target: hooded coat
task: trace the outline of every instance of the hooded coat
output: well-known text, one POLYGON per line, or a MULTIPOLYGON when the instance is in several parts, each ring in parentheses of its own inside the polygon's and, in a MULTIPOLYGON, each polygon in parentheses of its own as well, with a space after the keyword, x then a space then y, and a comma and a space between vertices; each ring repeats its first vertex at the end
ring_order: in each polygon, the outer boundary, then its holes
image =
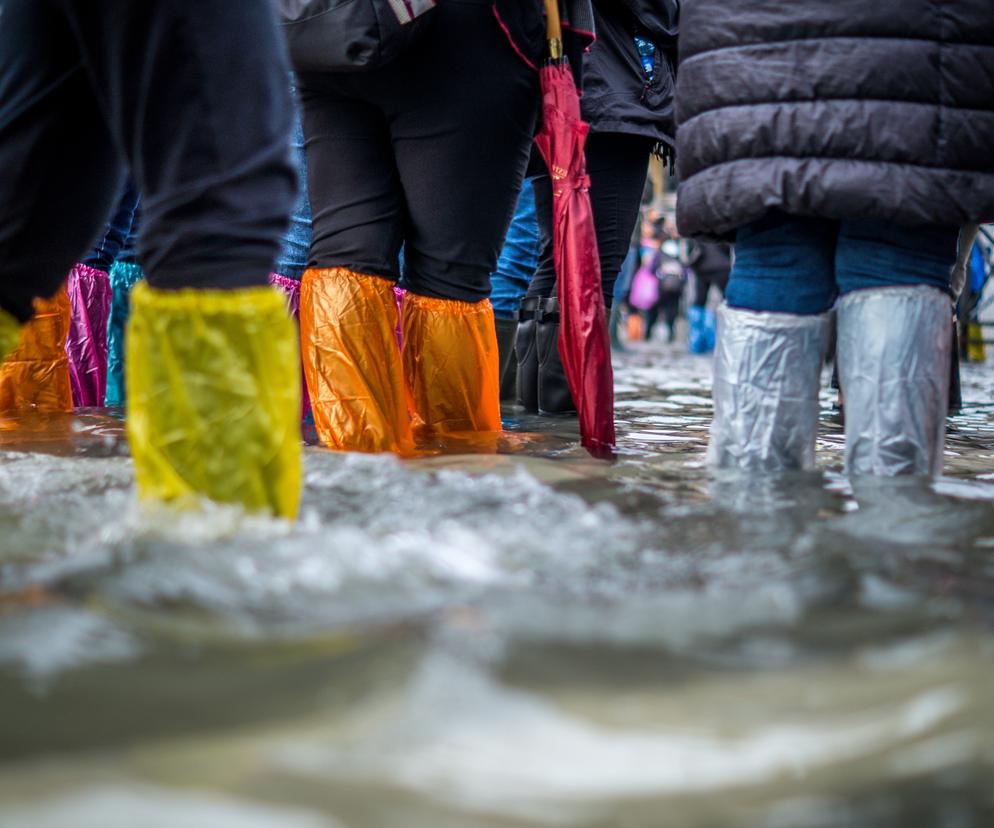
POLYGON ((678 225, 685 236, 722 236, 775 210, 802 216, 881 219, 907 225, 962 225, 994 219, 994 0, 684 0, 681 9, 677 95, 678 225))

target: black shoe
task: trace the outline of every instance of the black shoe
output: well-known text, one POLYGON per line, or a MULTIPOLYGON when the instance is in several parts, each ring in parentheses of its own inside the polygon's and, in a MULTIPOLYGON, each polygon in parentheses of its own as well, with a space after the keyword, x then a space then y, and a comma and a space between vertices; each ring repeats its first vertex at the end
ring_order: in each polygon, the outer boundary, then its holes
POLYGON ((522 300, 518 313, 517 334, 515 348, 515 357, 517 365, 516 378, 517 401, 530 413, 538 413, 538 359, 536 347, 537 324, 536 317, 541 300, 537 297, 528 297, 522 300))
POLYGON ((537 338, 538 366, 538 409, 541 414, 558 416, 575 415, 577 411, 567 381, 562 363, 558 345, 560 325, 559 303, 557 298, 553 297, 543 301, 538 314, 537 338))
POLYGON ((517 367, 515 357, 515 342, 517 334, 518 322, 514 320, 495 318, 495 324, 499 354, 500 398, 502 402, 513 402, 516 397, 516 383, 517 367))

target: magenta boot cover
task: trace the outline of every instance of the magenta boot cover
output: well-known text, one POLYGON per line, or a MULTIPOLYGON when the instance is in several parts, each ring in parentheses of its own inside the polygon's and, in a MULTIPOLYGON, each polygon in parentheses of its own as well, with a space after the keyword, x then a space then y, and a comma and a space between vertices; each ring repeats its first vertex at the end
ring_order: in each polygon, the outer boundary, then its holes
POLYGON ((71 309, 71 321, 66 347, 69 363, 73 400, 75 407, 104 406, 106 387, 108 351, 107 334, 112 295, 108 273, 77 263, 69 273, 67 288, 71 309))

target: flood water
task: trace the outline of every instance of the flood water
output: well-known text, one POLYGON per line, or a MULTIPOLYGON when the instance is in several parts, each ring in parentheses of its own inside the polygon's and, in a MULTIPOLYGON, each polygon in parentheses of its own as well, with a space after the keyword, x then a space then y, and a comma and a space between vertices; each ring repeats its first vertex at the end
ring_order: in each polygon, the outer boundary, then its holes
POLYGON ((613 466, 589 459, 578 446, 574 423, 507 415, 508 434, 493 453, 437 454, 409 461, 307 450, 303 516, 294 527, 216 506, 197 514, 138 508, 120 422, 104 413, 0 422, 0 828, 522 828, 526 826, 834 828, 994 825, 994 368, 965 367, 965 408, 951 423, 945 479, 850 485, 841 474, 842 437, 826 390, 818 473, 765 477, 713 476, 702 466, 710 405, 710 361, 652 344, 617 358, 620 458, 613 466))

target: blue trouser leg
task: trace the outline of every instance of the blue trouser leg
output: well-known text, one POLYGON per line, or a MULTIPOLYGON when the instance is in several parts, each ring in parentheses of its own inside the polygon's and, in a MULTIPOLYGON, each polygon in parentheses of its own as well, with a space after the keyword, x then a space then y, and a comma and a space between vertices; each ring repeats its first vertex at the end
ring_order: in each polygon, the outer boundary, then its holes
POLYGON ((844 295, 854 291, 873 288, 924 285, 950 293, 950 275, 958 256, 959 226, 908 227, 881 220, 849 220, 841 222, 835 264, 835 276, 839 294, 844 295))
POLYGON ((881 220, 850 220, 839 222, 830 220, 774 214, 739 229, 736 241, 736 257, 727 292, 727 302, 732 307, 749 310, 807 315, 822 313, 830 309, 836 297, 857 290, 897 286, 928 285, 948 292, 951 269, 956 262, 959 228, 954 226, 907 227, 881 220))
POLYGON ((284 276, 300 281, 308 263, 312 231, 312 221, 307 186, 307 168, 303 134, 299 113, 295 114, 295 123, 292 141, 294 157, 298 175, 299 196, 291 215, 290 225, 283 239, 283 245, 275 266, 276 272, 284 276))
POLYGON ((128 246, 129 240, 133 240, 136 230, 135 223, 139 202, 139 194, 133 182, 128 180, 117 206, 114 210, 103 233, 92 251, 81 260, 83 264, 108 273, 115 261, 119 258, 128 246))
POLYGON ((776 213, 738 229, 736 238, 735 259, 726 294, 727 303, 732 307, 748 310, 808 315, 819 314, 829 310, 836 296, 835 271, 836 248, 839 231, 838 223, 829 220, 793 217, 776 213))
POLYGON ((518 199, 513 218, 508 230, 495 272, 491 276, 492 289, 490 299, 496 318, 512 319, 527 291, 538 261, 540 242, 533 186, 530 180, 526 179, 518 199))

